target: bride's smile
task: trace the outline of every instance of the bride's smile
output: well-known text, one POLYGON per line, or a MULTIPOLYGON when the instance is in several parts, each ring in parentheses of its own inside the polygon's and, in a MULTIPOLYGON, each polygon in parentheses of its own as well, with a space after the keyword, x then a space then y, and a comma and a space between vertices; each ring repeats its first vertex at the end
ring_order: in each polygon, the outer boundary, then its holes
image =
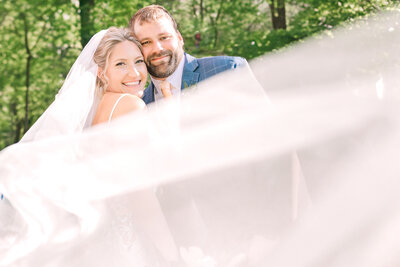
POLYGON ((127 82, 122 83, 127 86, 132 86, 139 85, 141 82, 141 80, 137 80, 139 81, 127 82))

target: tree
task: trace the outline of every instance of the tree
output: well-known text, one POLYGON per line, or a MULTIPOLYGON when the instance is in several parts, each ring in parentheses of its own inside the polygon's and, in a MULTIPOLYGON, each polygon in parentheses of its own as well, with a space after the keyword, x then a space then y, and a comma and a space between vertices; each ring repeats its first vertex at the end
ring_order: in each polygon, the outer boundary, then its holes
POLYGON ((286 29, 286 15, 285 4, 285 0, 269 0, 268 2, 271 12, 271 14, 273 29, 277 30, 280 29, 286 29))
POLYGON ((60 87, 60 83, 64 77, 60 76, 70 66, 62 66, 64 62, 69 62, 70 56, 67 51, 77 53, 66 48, 65 43, 74 43, 68 38, 74 35, 68 32, 73 28, 64 22, 71 13, 70 1, 54 0, 48 5, 43 6, 39 0, 23 1, 11 1, 3 0, 1 11, 4 15, 0 32, 0 42, 3 70, 0 74, 1 85, 0 92, 0 135, 0 148, 19 140, 22 135, 43 111, 54 98, 54 94, 60 87))
POLYGON ((179 9, 173 10, 172 13, 180 26, 180 30, 183 35, 185 42, 185 49, 190 53, 199 56, 232 54, 244 56, 245 53, 256 53, 257 47, 256 40, 260 40, 262 36, 266 33, 266 28, 270 28, 270 21, 263 20, 267 7, 264 0, 244 0, 240 1, 236 0, 217 1, 207 0, 192 0, 183 2, 179 9), (196 47, 195 34, 200 34, 201 40, 196 47))
POLYGON ((93 11, 95 4, 94 0, 79 0, 79 10, 81 26, 80 32, 81 38, 81 43, 83 48, 86 44, 87 44, 91 37, 95 32, 94 27, 95 29, 91 14, 93 11))

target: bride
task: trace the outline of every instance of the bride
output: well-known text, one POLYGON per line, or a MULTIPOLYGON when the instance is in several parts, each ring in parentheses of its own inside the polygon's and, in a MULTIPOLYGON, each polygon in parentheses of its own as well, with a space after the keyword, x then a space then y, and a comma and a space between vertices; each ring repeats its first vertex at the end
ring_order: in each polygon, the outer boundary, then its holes
MULTIPOLYGON (((134 111, 142 111, 147 107, 141 98, 146 84, 147 76, 147 71, 141 50, 141 45, 130 33, 128 29, 112 27, 107 30, 103 30, 93 36, 83 50, 71 69, 64 83, 55 100, 38 120, 23 137, 20 143, 36 143, 33 141, 49 140, 66 135, 77 134, 95 125, 109 124, 113 120, 134 111)), ((135 263, 139 266, 144 265, 143 254, 140 248, 140 235, 146 235, 154 243, 148 251, 160 251, 163 257, 169 260, 175 260, 174 244, 163 216, 157 198, 152 190, 143 190, 133 195, 128 195, 114 199, 110 198, 105 204, 98 207, 109 218, 113 218, 109 221, 105 220, 101 229, 107 229, 106 237, 96 240, 103 245, 109 241, 108 250, 115 248, 120 257, 126 257, 131 253, 129 263, 135 263), (141 228, 141 234, 139 234, 135 228, 141 228), (128 220, 130 227, 125 227, 128 220), (146 209, 137 204, 141 203, 146 209), (145 224, 142 218, 146 218, 145 224)), ((170 93, 164 87, 163 92, 170 93)), ((29 245, 24 248, 29 250, 29 245)), ((2 201, 4 197, 2 193, 2 201)))
POLYGON ((83 50, 71 69, 62 87, 57 95, 56 99, 38 120, 22 138, 22 142, 31 141, 63 134, 68 134, 82 131, 92 125, 103 123, 132 111, 144 109, 145 105, 140 98, 143 94, 147 78, 147 70, 144 62, 140 43, 125 29, 113 27, 95 34, 83 50))

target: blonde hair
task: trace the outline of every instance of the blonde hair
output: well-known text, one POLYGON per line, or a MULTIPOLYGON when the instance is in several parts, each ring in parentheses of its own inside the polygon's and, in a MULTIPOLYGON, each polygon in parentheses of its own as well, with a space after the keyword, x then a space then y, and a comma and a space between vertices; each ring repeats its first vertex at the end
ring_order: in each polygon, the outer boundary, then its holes
POLYGON ((106 81, 104 81, 97 76, 96 83, 96 95, 102 95, 107 87, 108 78, 106 77, 105 73, 108 65, 108 61, 113 48, 118 44, 125 41, 129 41, 137 45, 142 53, 142 47, 139 41, 135 38, 134 38, 129 30, 125 28, 110 27, 100 42, 94 54, 93 59, 96 64, 103 70, 102 75, 106 81))

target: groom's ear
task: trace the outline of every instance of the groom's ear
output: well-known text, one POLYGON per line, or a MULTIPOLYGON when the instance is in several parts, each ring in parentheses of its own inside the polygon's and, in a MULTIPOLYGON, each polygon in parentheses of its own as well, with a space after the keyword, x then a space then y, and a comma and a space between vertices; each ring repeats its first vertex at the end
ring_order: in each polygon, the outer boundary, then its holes
POLYGON ((178 31, 177 30, 177 35, 179 40, 182 42, 182 46, 184 43, 184 41, 182 36, 180 32, 178 31))

